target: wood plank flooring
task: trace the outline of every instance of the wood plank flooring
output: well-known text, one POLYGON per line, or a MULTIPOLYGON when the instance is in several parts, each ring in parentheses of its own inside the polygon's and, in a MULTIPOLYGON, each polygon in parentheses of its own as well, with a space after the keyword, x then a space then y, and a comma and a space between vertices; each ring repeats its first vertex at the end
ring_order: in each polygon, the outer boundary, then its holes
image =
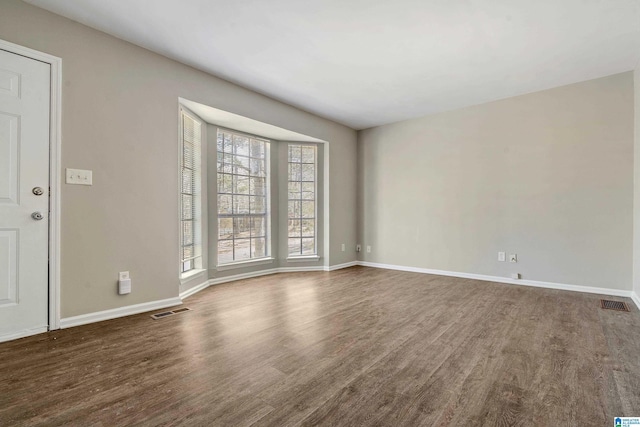
POLYGON ((599 309, 600 296, 362 267, 331 272, 278 274, 211 287, 185 300, 190 311, 156 321, 145 314, 35 336, 0 345, 0 426, 22 426, 167 426, 182 425, 205 426, 461 426, 611 426, 615 416, 640 416, 640 312, 629 299, 630 313, 599 309))

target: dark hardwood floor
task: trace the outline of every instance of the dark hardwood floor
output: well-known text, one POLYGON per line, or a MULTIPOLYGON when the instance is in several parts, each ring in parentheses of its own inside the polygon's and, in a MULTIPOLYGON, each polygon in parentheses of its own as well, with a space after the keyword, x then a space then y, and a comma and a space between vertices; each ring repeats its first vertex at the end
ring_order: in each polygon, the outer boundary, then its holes
POLYGON ((614 416, 640 416, 640 313, 630 300, 631 313, 601 310, 598 295, 549 290, 430 275, 357 267, 329 273, 294 273, 273 275, 210 287, 185 301, 192 310, 156 321, 145 314, 63 330, 0 344, 0 425, 92 426, 173 425, 286 426, 290 425, 383 426, 611 426, 614 416))

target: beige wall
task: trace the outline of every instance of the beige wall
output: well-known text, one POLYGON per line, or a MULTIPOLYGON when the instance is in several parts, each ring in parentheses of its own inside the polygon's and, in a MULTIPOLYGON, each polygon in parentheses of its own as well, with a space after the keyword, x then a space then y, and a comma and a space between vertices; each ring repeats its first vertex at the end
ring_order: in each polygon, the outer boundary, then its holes
POLYGON ((628 290, 632 287, 633 177, 633 72, 621 74, 454 111, 369 129, 359 133, 359 241, 372 247, 372 252, 360 254, 363 261, 507 277, 516 272, 521 273, 523 279, 628 290), (497 261, 497 251, 518 254, 518 264, 497 261))
POLYGON ((304 134, 330 141, 331 200, 330 225, 330 265, 355 260, 355 252, 340 252, 340 241, 355 245, 355 202, 356 178, 354 166, 356 156, 356 135, 355 131, 242 88, 125 42, 16 0, 3 0, 0 4, 0 38, 21 45, 61 57, 63 61, 63 119, 62 166, 93 170, 94 186, 62 186, 62 263, 61 280, 62 316, 67 317, 139 303, 178 296, 177 162, 178 98, 182 97, 304 134), (131 271, 133 291, 129 296, 118 296, 116 292, 117 272, 124 270, 131 271))
POLYGON ((633 253, 633 290, 638 298, 640 298, 640 63, 638 67, 633 73, 634 77, 634 171, 634 221, 633 234, 634 238, 633 243, 634 248, 633 253))

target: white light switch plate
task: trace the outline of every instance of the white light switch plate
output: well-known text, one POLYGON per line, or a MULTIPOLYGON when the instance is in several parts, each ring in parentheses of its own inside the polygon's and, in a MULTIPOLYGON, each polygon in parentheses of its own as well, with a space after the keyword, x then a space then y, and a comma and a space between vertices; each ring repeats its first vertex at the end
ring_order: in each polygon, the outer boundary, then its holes
POLYGON ((85 170, 66 168, 66 184, 82 185, 86 185, 91 186, 92 184, 92 170, 85 170))

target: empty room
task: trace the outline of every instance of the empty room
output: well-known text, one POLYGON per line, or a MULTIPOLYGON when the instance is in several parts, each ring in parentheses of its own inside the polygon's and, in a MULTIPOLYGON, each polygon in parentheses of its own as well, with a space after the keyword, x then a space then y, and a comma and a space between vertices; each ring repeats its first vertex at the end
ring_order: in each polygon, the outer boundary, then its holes
POLYGON ((636 0, 400 0, 396 2, 259 0, 0 0, 0 426, 640 426, 640 2, 636 0))

